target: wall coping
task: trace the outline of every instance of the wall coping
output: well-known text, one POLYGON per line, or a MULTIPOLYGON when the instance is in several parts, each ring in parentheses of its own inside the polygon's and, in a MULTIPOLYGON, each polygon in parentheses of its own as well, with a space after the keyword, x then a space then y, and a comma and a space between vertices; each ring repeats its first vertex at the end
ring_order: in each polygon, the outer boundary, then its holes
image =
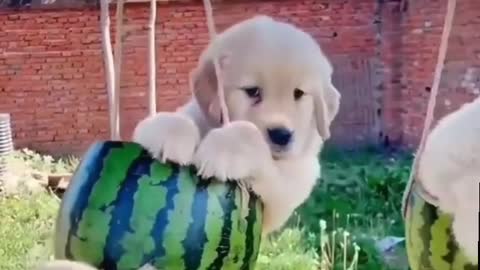
MULTIPOLYGON (((0 0, 0 10, 49 10, 54 9, 58 10, 61 9, 82 8, 95 7, 99 7, 99 0, 32 0, 28 1, 22 0, 0 0), (18 3, 23 2, 25 3, 18 3)), ((159 3, 186 3, 195 2, 195 0, 155 0, 159 3)), ((142 4, 149 3, 151 0, 125 0, 125 4, 142 4)), ((110 0, 110 5, 116 4, 117 0, 110 0)))
MULTIPOLYGON (((0 11, 5 11, 14 10, 18 11, 22 10, 38 10, 65 9, 78 8, 99 7, 99 0, 0 0, 0 11)), ((201 0, 155 0, 161 4, 172 4, 201 3, 201 0)), ((126 4, 145 4, 150 2, 150 0, 124 0, 126 4)), ((230 0, 229 2, 250 2, 256 0, 230 0)), ((223 2, 228 2, 226 0, 212 0, 213 3, 223 2)), ((110 5, 116 4, 117 0, 110 0, 110 5)))

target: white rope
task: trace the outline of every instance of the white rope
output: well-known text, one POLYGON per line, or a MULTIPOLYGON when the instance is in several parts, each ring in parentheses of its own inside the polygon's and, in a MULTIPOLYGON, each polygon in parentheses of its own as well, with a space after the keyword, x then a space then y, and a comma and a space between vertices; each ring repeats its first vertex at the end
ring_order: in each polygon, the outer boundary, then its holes
POLYGON ((123 28, 124 2, 124 0, 117 0, 116 13, 116 28, 115 39, 114 62, 114 75, 115 80, 114 85, 115 89, 113 102, 114 106, 113 111, 115 126, 114 125, 115 137, 113 137, 117 140, 121 140, 120 125, 120 103, 121 81, 122 62, 123 54, 123 39, 124 35, 123 28))
MULTIPOLYGON (((217 79, 217 93, 220 105, 222 121, 222 125, 226 125, 230 122, 227 105, 226 105, 224 88, 223 87, 223 80, 219 62, 218 56, 214 56, 213 61, 215 71, 217 79)), ((242 195, 241 198, 241 206, 240 213, 242 217, 246 217, 248 214, 248 203, 250 196, 249 187, 246 181, 240 179, 237 183, 242 195)), ((210 0, 204 0, 203 2, 204 4, 207 22, 207 26, 210 36, 210 40, 214 40, 216 36, 215 24, 214 23, 212 8, 210 0)))
MULTIPOLYGON (((421 154, 423 153, 427 138, 429 134, 434 118, 434 112, 436 104, 436 100, 440 83, 448 46, 448 42, 450 35, 453 22, 456 4, 456 0, 448 0, 446 14, 436 66, 433 81, 433 83, 429 99, 425 121, 419 146, 413 162, 409 180, 407 184, 406 191, 404 194, 402 208, 404 217, 406 214, 406 205, 412 191, 413 185, 417 178, 418 167, 421 154)), ((428 191, 420 189, 421 194, 424 199, 434 205, 438 204, 435 197, 428 193, 428 191)), ((421 189, 421 184, 419 181, 418 185, 421 189)))
MULTIPOLYGON (((219 100, 222 117, 223 124, 229 123, 230 121, 228 113, 228 109, 226 105, 224 93, 223 82, 219 61, 217 56, 214 56, 213 62, 216 75, 217 79, 217 92, 219 100)), ((204 0, 203 2, 204 4, 207 22, 207 27, 209 32, 210 40, 213 40, 216 36, 215 24, 214 23, 212 8, 211 4, 209 0, 204 0)))

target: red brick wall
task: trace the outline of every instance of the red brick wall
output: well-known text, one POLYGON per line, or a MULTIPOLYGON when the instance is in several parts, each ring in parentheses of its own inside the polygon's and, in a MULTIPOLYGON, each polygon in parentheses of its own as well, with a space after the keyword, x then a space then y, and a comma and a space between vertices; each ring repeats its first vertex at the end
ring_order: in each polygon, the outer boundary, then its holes
MULTIPOLYGON (((107 96, 105 92, 99 28, 99 15, 96 9, 46 11, 2 12, 0 18, 0 45, 2 56, 0 60, 0 110, 12 113, 16 147, 25 146, 44 151, 65 152, 83 150, 92 140, 106 138, 108 134, 107 96)), ((310 32, 322 42, 327 52, 334 54, 353 54, 362 53, 373 54, 373 34, 368 14, 372 11, 374 4, 369 1, 355 1, 348 3, 330 3, 322 1, 280 1, 262 1, 254 4, 250 1, 215 5, 216 22, 220 30, 238 21, 259 13, 269 14, 297 24, 310 32), (332 39, 334 31, 338 36, 332 39)), ((184 101, 189 92, 187 86, 187 73, 194 65, 198 55, 208 41, 203 8, 200 3, 163 5, 159 7, 157 29, 157 71, 158 110, 171 110, 184 101)), ((138 4, 128 4, 126 8, 126 36, 124 52, 121 104, 122 110, 122 134, 128 139, 136 122, 146 114, 147 64, 147 37, 148 5, 138 4)))
MULTIPOLYGON (((383 8, 385 35, 385 59, 389 60, 387 81, 385 89, 384 103, 386 134, 400 141, 406 146, 413 147, 418 143, 423 127, 426 110, 435 67, 437 61, 439 45, 443 28, 447 1, 416 0, 418 1, 408 1, 407 12, 398 13, 399 3, 393 3, 385 4, 383 8)), ((452 111, 457 109, 463 104, 472 100, 480 94, 480 31, 480 1, 474 0, 458 0, 456 9, 453 28, 450 37, 445 65, 442 75, 435 115, 437 119, 452 111)))
MULTIPOLYGON (((60 153, 81 151, 94 140, 108 138, 108 117, 100 39, 98 10, 93 7, 75 10, 27 11, 0 11, 0 112, 6 111, 12 114, 13 127, 16 147, 30 147, 37 150, 60 153)), ((245 0, 215 4, 215 19, 220 30, 238 21, 259 13, 267 14, 295 23, 314 35, 332 58, 342 55, 362 56, 376 59, 377 63, 375 87, 371 90, 379 94, 378 115, 384 141, 400 143, 415 143, 419 136, 428 95, 425 89, 431 85, 445 9, 445 1, 413 0, 405 12, 400 11, 398 1, 349 0, 343 1, 286 0, 258 1, 245 0)), ((163 4, 159 6, 157 26, 157 98, 158 110, 172 110, 188 97, 187 79, 188 71, 194 66, 199 53, 208 41, 203 8, 197 0, 186 4, 163 4)), ((438 110, 442 114, 457 107, 477 93, 479 85, 480 31, 479 0, 459 0, 454 30, 450 43, 449 55, 444 76, 438 110)), ((146 115, 147 63, 147 38, 148 4, 127 4, 125 25, 126 33, 124 52, 121 104, 122 112, 122 136, 128 139, 136 122, 146 115)), ((112 26, 114 26, 114 10, 112 9, 112 26)), ((338 136, 349 136, 348 131, 338 136)), ((345 113, 357 113, 344 109, 345 113)))

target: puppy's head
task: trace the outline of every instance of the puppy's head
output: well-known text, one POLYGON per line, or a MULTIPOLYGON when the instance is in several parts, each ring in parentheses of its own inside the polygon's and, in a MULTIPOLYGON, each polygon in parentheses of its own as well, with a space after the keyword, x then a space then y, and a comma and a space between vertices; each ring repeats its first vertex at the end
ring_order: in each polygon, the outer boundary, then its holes
POLYGON ((216 37, 202 53, 197 67, 192 72, 191 80, 194 94, 200 106, 212 124, 217 125, 221 122, 220 108, 217 93, 217 80, 213 60, 218 59, 223 79, 226 101, 231 120, 245 120, 254 123, 262 132, 271 149, 273 157, 280 159, 300 155, 311 146, 311 141, 321 137, 324 141, 330 137, 330 125, 338 111, 340 95, 331 80, 333 69, 317 43, 310 35, 290 24, 277 21, 265 16, 257 16, 234 25, 216 37))

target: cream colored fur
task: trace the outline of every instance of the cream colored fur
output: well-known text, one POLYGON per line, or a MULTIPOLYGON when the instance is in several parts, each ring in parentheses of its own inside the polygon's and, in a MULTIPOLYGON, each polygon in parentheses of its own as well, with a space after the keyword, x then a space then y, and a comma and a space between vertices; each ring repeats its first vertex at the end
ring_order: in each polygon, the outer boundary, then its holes
POLYGON ((419 178, 427 191, 438 198, 440 209, 454 215, 453 232, 460 245, 473 260, 478 262, 479 221, 478 217, 479 205, 480 161, 480 97, 470 103, 463 105, 460 109, 442 118, 428 137, 426 145, 419 164, 419 178))
POLYGON ((228 179, 245 180, 264 201, 264 234, 280 228, 295 210, 309 195, 320 174, 318 155, 324 142, 330 135, 329 128, 338 111, 340 95, 331 82, 332 67, 315 40, 308 34, 291 25, 277 21, 265 16, 258 16, 238 23, 217 36, 203 52, 191 77, 192 98, 175 112, 161 112, 140 122, 134 131, 133 140, 141 144, 160 160, 170 160, 183 164, 195 164, 204 177, 214 176, 222 182, 228 179), (221 127, 220 105, 217 96, 217 80, 213 66, 213 57, 218 57, 221 63, 227 105, 232 122, 221 127), (293 141, 288 149, 280 151, 269 142, 266 129, 281 126, 294 131, 293 141), (260 86, 262 93, 262 101, 255 105, 242 88, 260 86), (294 100, 294 91, 297 87, 307 93, 298 100, 294 100))
POLYGON ((315 40, 311 36, 292 25, 277 21, 265 16, 258 16, 238 23, 217 36, 201 55, 197 68, 192 73, 192 86, 194 95, 190 101, 173 113, 163 112, 140 122, 134 131, 133 140, 143 145, 161 160, 171 160, 185 164, 194 163, 204 177, 214 176, 223 181, 230 179, 247 179, 255 192, 261 196, 265 206, 264 232, 268 233, 281 227, 291 214, 309 195, 320 172, 318 157, 323 141, 329 137, 329 126, 338 111, 340 95, 331 83, 332 67, 315 40), (213 66, 213 57, 220 59, 227 105, 232 122, 224 127, 220 126, 220 108, 217 93, 217 80, 213 66), (266 129, 281 126, 295 131, 292 146, 286 151, 277 151, 269 142, 266 129), (262 90, 262 101, 255 105, 242 88, 256 86, 262 90), (294 100, 294 91, 297 87, 307 93, 299 100, 294 100))

